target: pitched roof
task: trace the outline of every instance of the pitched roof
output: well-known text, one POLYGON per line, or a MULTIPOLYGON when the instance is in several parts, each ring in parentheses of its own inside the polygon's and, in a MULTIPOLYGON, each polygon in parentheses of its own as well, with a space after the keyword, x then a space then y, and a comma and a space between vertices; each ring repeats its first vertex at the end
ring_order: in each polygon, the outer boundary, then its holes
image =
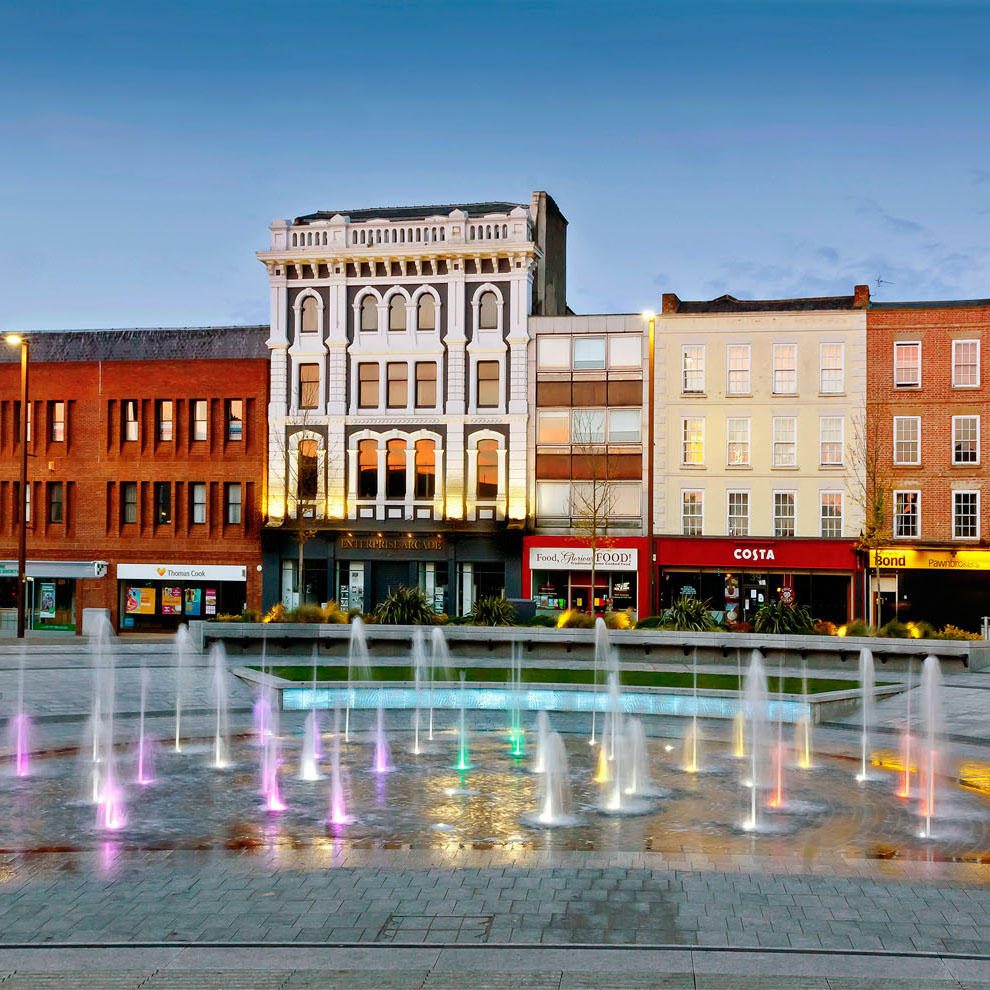
POLYGON ((521 204, 513 202, 484 202, 478 203, 393 207, 371 208, 348 210, 322 210, 295 218, 293 224, 302 224, 320 220, 328 220, 337 215, 348 217, 352 223, 376 219, 415 220, 436 216, 447 216, 455 209, 463 211, 470 217, 475 217, 498 213, 508 213, 517 207, 528 208, 528 204, 521 204))
MULTIPOLYGON (((266 342, 270 329, 267 325, 217 327, 101 329, 24 331, 24 335, 30 340, 32 362, 136 361, 163 360, 268 359, 269 352, 266 342)), ((0 363, 13 363, 19 361, 19 350, 12 347, 0 347, 0 363)))
POLYGON ((855 297, 851 295, 845 296, 813 297, 766 300, 741 300, 727 294, 710 301, 679 301, 676 312, 680 314, 703 313, 747 313, 758 312, 791 311, 850 310, 855 308, 854 303, 855 297))

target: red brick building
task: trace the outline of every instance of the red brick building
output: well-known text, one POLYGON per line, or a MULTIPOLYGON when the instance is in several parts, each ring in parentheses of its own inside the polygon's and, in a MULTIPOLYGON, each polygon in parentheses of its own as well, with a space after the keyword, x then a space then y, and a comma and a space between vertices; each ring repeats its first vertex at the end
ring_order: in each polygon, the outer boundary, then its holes
POLYGON ((868 376, 867 421, 881 454, 876 473, 889 493, 887 527, 890 543, 879 551, 881 606, 881 622, 891 617, 896 604, 898 617, 921 619, 940 625, 949 622, 977 631, 982 616, 990 614, 990 475, 987 468, 989 452, 983 439, 990 424, 987 403, 990 396, 990 320, 990 299, 941 302, 872 303, 868 313, 868 376))
MULTIPOLYGON (((261 607, 260 540, 264 505, 268 365, 265 327, 212 328, 41 332, 27 335, 31 346, 28 460, 28 628, 81 630, 83 609, 108 609, 115 627, 121 630, 171 629, 186 619, 261 607)), ((19 348, 0 347, 0 619, 6 629, 15 619, 17 538, 19 526, 19 348)))

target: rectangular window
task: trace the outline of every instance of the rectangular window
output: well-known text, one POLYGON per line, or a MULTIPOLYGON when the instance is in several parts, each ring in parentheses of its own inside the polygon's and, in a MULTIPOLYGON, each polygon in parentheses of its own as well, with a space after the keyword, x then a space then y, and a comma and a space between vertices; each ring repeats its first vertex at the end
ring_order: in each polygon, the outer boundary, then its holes
POLYGON ((703 394, 705 390, 705 345, 684 345, 682 349, 682 392, 686 394, 703 394))
MULTIPOLYGON (((32 435, 33 419, 32 415, 33 409, 33 403, 30 401, 27 405, 26 430, 26 440, 29 444, 32 440, 32 435)), ((18 437, 19 435, 20 424, 18 422, 18 437)))
POLYGON ((48 521, 51 523, 63 523, 63 518, 64 507, 63 498, 63 486, 61 482, 55 482, 48 485, 48 521))
POLYGON ((309 438, 301 439, 298 445, 298 450, 296 495, 298 500, 312 500, 317 498, 319 487, 319 445, 316 440, 309 438))
POLYGON ((172 521, 171 482, 156 482, 154 486, 155 508, 156 525, 170 525, 172 521))
POLYGON ((919 517, 920 491, 894 491, 894 536, 900 538, 917 538, 919 534, 919 517))
POLYGON ((605 409, 574 409, 572 413, 572 441, 576 444, 600 444, 605 442, 605 409))
POLYGON ((499 361, 478 361, 477 366, 477 408, 494 408, 499 406, 500 402, 499 373, 499 361))
POLYGON ((435 408, 437 404, 437 362, 416 362, 415 369, 416 407, 421 408, 435 408))
POLYGON ((642 486, 634 484, 613 484, 611 488, 611 498, 610 515, 620 517, 630 517, 642 515, 642 486))
POLYGON ((704 465, 704 432, 705 422, 703 418, 684 418, 682 422, 682 465, 704 465))
POLYGON ((232 399, 226 401, 226 428, 227 440, 233 442, 238 442, 242 440, 243 436, 243 400, 239 399, 232 399))
POLYGON ((192 441, 206 441, 208 437, 208 402, 205 400, 194 400, 192 404, 193 408, 192 437, 192 441))
POLYGON ((575 336, 573 344, 573 366, 575 370, 597 370, 605 368, 605 337, 597 337, 575 336))
POLYGON ((797 344, 773 344, 773 394, 793 394, 797 392, 797 344))
POLYGON ((298 408, 303 409, 318 409, 320 396, 319 365, 314 363, 299 364, 298 371, 298 408))
POLYGON ((205 483, 193 483, 191 487, 191 522, 194 524, 206 524, 207 497, 207 487, 205 483))
POLYGON ((375 363, 359 363, 358 368, 358 408, 379 408, 379 365, 375 363))
POLYGON ((241 484, 237 483, 230 483, 226 485, 225 497, 226 507, 226 520, 228 524, 235 525, 240 524, 242 519, 242 491, 241 484))
POLYGON ((64 401, 54 401, 49 404, 50 442, 63 442, 65 439, 65 405, 64 401))
POLYGON ((536 508, 538 517, 568 517, 570 513, 570 482, 538 482, 536 486, 536 508))
POLYGON ((893 460, 895 464, 920 464, 920 417, 903 417, 895 416, 893 426, 893 460))
POLYGON ((126 400, 123 402, 124 422, 124 440, 128 442, 138 441, 139 437, 138 401, 134 400, 126 400))
POLYGON ((793 537, 795 533, 795 508, 796 496, 794 492, 774 491, 773 495, 774 513, 774 537, 793 537))
POLYGON ((682 536, 701 536, 703 532, 703 515, 704 493, 698 490, 682 490, 682 503, 681 520, 682 536))
POLYGON ((911 342, 894 342, 894 381, 895 387, 921 387, 921 342, 915 341, 911 342))
POLYGON ((608 442, 613 443, 639 443, 641 439, 641 410, 637 408, 624 408, 622 409, 611 409, 608 413, 608 442))
POLYGON ((842 538, 843 495, 842 491, 821 491, 820 496, 820 533, 822 538, 842 538))
POLYGON ((570 414, 566 411, 539 411, 537 421, 537 443, 565 444, 569 442, 569 422, 570 414))
POLYGON ((972 415, 952 417, 952 464, 978 464, 980 459, 980 417, 972 415))
MULTIPOLYGON (((24 504, 25 506, 25 520, 28 525, 31 521, 31 514, 32 484, 29 482, 26 487, 24 504)), ((19 492, 19 484, 15 483, 16 486, 15 491, 19 492)))
POLYGON ((728 505, 728 535, 737 537, 748 536, 749 532, 749 491, 729 491, 727 495, 728 505))
POLYGON ((750 418, 727 418, 726 423, 727 447, 727 464, 731 466, 745 466, 750 464, 750 418))
POLYGON ((844 417, 822 416, 820 420, 820 464, 826 466, 842 465, 844 458, 844 417))
POLYGON ((641 335, 613 335, 608 338, 608 359, 610 368, 643 368, 642 341, 641 335))
POLYGON ((952 386, 959 388, 974 388, 980 386, 980 370, 979 366, 980 346, 980 340, 953 340, 952 345, 952 386))
POLYGON ((833 343, 822 343, 820 347, 820 393, 835 394, 844 392, 844 344, 840 342, 833 343))
POLYGON ((743 344, 727 345, 727 393, 731 395, 736 394, 749 394, 751 390, 750 367, 750 346, 743 344))
POLYGON ((122 523, 129 524, 137 522, 138 497, 138 487, 136 482, 125 482, 121 484, 121 519, 122 523))
POLYGON ((773 467, 791 467, 796 466, 796 417, 774 417, 773 422, 773 467))
POLYGON ((566 370, 570 368, 571 352, 571 337, 563 335, 540 335, 537 342, 538 368, 542 370, 555 370, 559 369, 566 370))
POLYGON ((387 393, 386 398, 387 408, 405 408, 408 403, 408 365, 404 362, 388 362, 386 366, 387 386, 387 393))
POLYGON ((157 428, 157 434, 159 442, 167 442, 173 440, 174 406, 172 400, 159 400, 156 410, 157 428))
POLYGON ((953 537, 960 539, 971 539, 979 537, 979 491, 961 491, 957 490, 953 493, 953 537))

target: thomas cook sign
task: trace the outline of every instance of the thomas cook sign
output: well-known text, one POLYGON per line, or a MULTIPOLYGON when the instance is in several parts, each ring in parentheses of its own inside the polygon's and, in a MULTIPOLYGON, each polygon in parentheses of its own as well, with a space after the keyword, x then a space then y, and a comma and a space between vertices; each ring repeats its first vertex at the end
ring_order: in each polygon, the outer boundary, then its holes
POLYGON ((891 569, 923 569, 957 571, 971 571, 990 570, 990 551, 961 549, 956 551, 913 549, 894 547, 888 547, 870 551, 870 568, 891 569))

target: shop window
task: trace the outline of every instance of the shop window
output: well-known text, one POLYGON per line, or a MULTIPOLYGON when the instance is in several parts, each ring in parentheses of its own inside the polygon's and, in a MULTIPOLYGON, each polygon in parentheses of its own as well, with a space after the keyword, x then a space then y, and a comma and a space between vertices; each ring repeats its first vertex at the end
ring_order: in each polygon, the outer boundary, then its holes
POLYGON ((436 329, 436 304, 432 295, 428 293, 424 293, 418 300, 417 309, 417 329, 420 331, 432 331, 436 329))
POLYGON ((494 291, 487 291, 481 294, 479 302, 479 329, 498 329, 498 301, 494 291))
POLYGON ((405 408, 408 403, 408 365, 404 362, 388 362, 386 366, 387 388, 387 408, 405 408))
POLYGON ((773 422, 773 467, 791 467, 796 466, 796 417, 774 417, 773 422))
POLYGON ((682 392, 686 394, 703 394, 705 390, 705 345, 684 345, 682 349, 682 392))
POLYGON ((494 408, 499 406, 500 402, 499 373, 499 361, 478 361, 477 366, 477 408, 494 408))
POLYGON ((823 538, 841 538, 842 534, 843 506, 843 493, 839 491, 821 491, 820 496, 820 533, 823 538))
POLYGON ((135 400, 126 400, 123 402, 124 422, 124 439, 127 443, 139 440, 139 421, 138 402, 135 400))
POLYGON ((313 296, 308 296, 302 301, 301 310, 301 331, 304 333, 315 333, 319 331, 319 313, 317 300, 313 296))
POLYGON ((575 370, 600 370, 605 368, 605 337, 598 337, 576 336, 573 340, 573 366, 575 370))
POLYGON ((957 490, 953 493, 953 537, 960 539, 974 539, 979 537, 979 491, 963 491, 957 490))
POLYGON ((362 298, 360 311, 362 331, 378 331, 378 308, 376 298, 372 295, 368 294, 362 298))
POLYGON ((539 370, 570 369, 571 345, 571 337, 562 335, 540 335, 537 339, 537 364, 539 370))
POLYGON ((193 400, 193 408, 192 441, 206 441, 208 437, 208 404, 206 400, 193 400))
POLYGON ((50 434, 49 438, 51 442, 63 442, 65 439, 65 405, 64 401, 54 401, 49 404, 49 412, 50 434))
POLYGON ((386 499, 403 499, 406 495, 406 441, 401 439, 392 439, 387 442, 386 451, 386 499))
POLYGON ((314 439, 307 438, 299 440, 298 449, 297 496, 298 500, 311 500, 317 498, 319 483, 318 461, 319 443, 314 439))
POLYGON ((613 443, 639 443, 641 438, 641 410, 637 407, 627 409, 613 409, 608 411, 608 442, 613 443))
POLYGON ((615 335, 608 338, 608 359, 610 368, 643 368, 642 339, 641 335, 615 335))
POLYGON ((727 495, 728 509, 727 527, 729 536, 740 537, 749 535, 749 491, 729 491, 727 495))
POLYGON ((793 394, 797 392, 797 344, 773 344, 773 394, 793 394))
POLYGON ((156 521, 157 525, 169 525, 172 521, 172 513, 171 482, 156 482, 154 486, 156 521))
POLYGON ((228 441, 237 442, 241 441, 243 437, 243 400, 239 399, 232 399, 226 401, 226 433, 228 441))
POLYGON ((478 501, 491 501, 498 498, 498 444, 496 440, 489 439, 478 441, 477 454, 477 470, 476 497, 478 501))
POLYGON ((773 525, 775 538, 793 537, 795 533, 795 501, 796 497, 794 492, 785 492, 775 491, 773 495, 774 515, 773 525))
POLYGON ((378 449, 377 442, 373 440, 361 440, 358 446, 358 497, 363 499, 368 498, 376 498, 378 491, 378 449))
POLYGON ((893 423, 893 456, 894 464, 920 464, 920 442, 921 422, 920 417, 909 417, 895 416, 893 423))
POLYGON ((703 418, 684 418, 682 422, 682 464, 686 466, 700 466, 704 464, 704 434, 705 422, 703 418))
POLYGON ((748 466, 750 462, 750 418, 728 418, 726 422, 727 444, 727 465, 732 466, 748 466))
POLYGON ((416 384, 416 407, 421 408, 435 408, 437 404, 437 364, 433 362, 416 362, 415 366, 416 384))
POLYGON ((978 464, 980 459, 979 440, 980 416, 952 416, 952 463, 957 464, 978 464))
POLYGON ((919 523, 920 491, 894 491, 894 536, 901 538, 917 538, 919 534, 919 523))
POLYGON ((736 394, 749 394, 751 390, 750 359, 750 346, 743 344, 727 345, 727 393, 731 395, 736 394))
POLYGON ((917 341, 910 342, 894 342, 894 381, 895 387, 921 387, 921 343, 917 341))
POLYGON ((570 414, 566 411, 539 411, 537 419, 537 443, 564 444, 569 443, 569 422, 570 414))
POLYGON ((572 413, 571 437, 574 444, 600 444, 605 442, 605 409, 574 409, 572 413))
POLYGON ((167 442, 173 440, 174 410, 174 405, 172 400, 158 400, 156 411, 157 429, 157 437, 160 442, 167 442))
POLYGON ((299 364, 298 371, 298 408, 303 409, 315 409, 319 407, 320 391, 320 378, 319 365, 314 363, 299 364))
POLYGON ((536 508, 538 517, 569 517, 570 511, 570 484, 566 482, 538 482, 536 486, 536 508))
POLYGON ((844 456, 844 417, 820 417, 820 464, 824 466, 834 466, 843 464, 844 456))
POLYGON ((415 443, 415 499, 433 499, 436 491, 436 448, 434 440, 422 439, 415 443))
POLYGON ((980 340, 953 340, 952 345, 952 386, 959 388, 974 388, 980 386, 980 370, 979 366, 980 348, 980 340))
POLYGON ((700 490, 681 490, 681 530, 683 536, 701 536, 703 532, 703 514, 704 492, 700 490))
POLYGON ((192 524, 201 525, 206 524, 207 504, 207 487, 205 483, 193 483, 191 486, 191 512, 190 516, 192 524))
POLYGON ((54 482, 48 484, 48 521, 51 523, 62 523, 64 510, 63 493, 63 484, 60 482, 54 482))
POLYGON ((121 522, 127 524, 132 524, 137 522, 138 499, 138 485, 134 482, 123 482, 121 485, 121 522))
POLYGON ((226 521, 231 525, 239 525, 242 520, 242 488, 240 483, 228 483, 225 487, 226 521))
POLYGON ((379 408, 379 365, 375 363, 359 363, 358 368, 358 402, 359 408, 379 408))
POLYGON ((838 394, 844 392, 844 345, 840 342, 833 342, 820 344, 820 392, 827 394, 838 394))
POLYGON ((406 328, 406 308, 405 297, 397 292, 390 298, 388 307, 389 327, 389 331, 404 331, 406 328))

